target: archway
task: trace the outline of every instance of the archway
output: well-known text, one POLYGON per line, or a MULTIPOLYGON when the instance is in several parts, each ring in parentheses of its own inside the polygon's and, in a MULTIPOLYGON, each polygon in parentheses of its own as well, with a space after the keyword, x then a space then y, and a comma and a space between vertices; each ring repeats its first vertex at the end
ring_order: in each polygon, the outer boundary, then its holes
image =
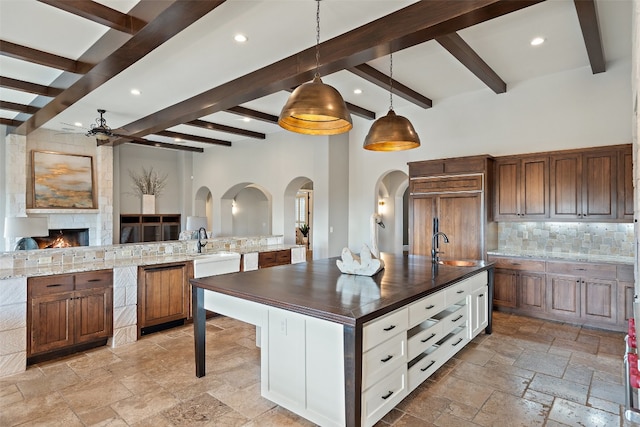
POLYGON ((213 203, 211 191, 208 187, 204 186, 199 188, 196 192, 194 200, 193 213, 194 216, 202 217, 206 217, 208 226, 207 227, 208 231, 213 229, 213 203))
POLYGON ((302 244, 302 237, 298 229, 302 223, 309 225, 308 244, 308 249, 311 249, 313 244, 313 183, 308 177, 296 177, 287 186, 284 193, 284 207, 283 211, 285 228, 284 233, 284 242, 288 244, 302 244))
POLYGON ((379 179, 376 185, 375 196, 376 194, 375 203, 377 212, 382 215, 385 228, 379 231, 379 237, 378 245, 381 251, 399 254, 403 252, 404 237, 407 233, 408 225, 405 202, 407 189, 409 184, 408 175, 404 172, 398 170, 395 170, 384 173, 379 179))
POLYGON ((228 236, 253 236, 270 235, 272 232, 272 195, 262 186, 252 183, 241 183, 233 186, 222 195, 220 205, 221 231, 221 235, 228 236))

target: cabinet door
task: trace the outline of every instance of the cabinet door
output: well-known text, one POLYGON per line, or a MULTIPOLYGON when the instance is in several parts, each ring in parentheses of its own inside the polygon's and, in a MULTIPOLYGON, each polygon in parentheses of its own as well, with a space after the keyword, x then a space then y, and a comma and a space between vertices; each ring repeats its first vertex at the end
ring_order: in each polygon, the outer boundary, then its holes
POLYGON ((187 266, 183 264, 148 268, 143 268, 141 278, 139 282, 138 315, 138 322, 139 328, 187 318, 189 308, 187 266))
POLYGON ((484 285, 484 287, 475 291, 471 295, 471 304, 470 308, 471 312, 471 326, 470 330, 471 336, 468 338, 472 339, 480 333, 482 329, 486 328, 488 324, 488 300, 487 302, 488 294, 488 287, 484 285))
POLYGON ((76 292, 74 301, 75 327, 75 337, 76 343, 89 342, 110 337, 113 331, 113 295, 112 288, 106 288, 88 289, 76 292))
POLYGON ((617 153, 609 151, 605 152, 587 153, 583 154, 583 168, 582 175, 583 179, 582 208, 582 216, 588 219, 615 219, 617 216, 617 199, 616 176, 615 170, 617 162, 617 153))
POLYGON ((496 162, 496 184, 495 195, 496 199, 495 208, 495 220, 501 220, 520 219, 520 189, 519 185, 520 179, 520 161, 517 159, 510 159, 496 162))
POLYGON ((633 156, 630 146, 629 148, 622 150, 618 159, 618 218, 621 219, 633 220, 634 208, 633 170, 633 156))
POLYGON ((73 315, 73 292, 46 295, 32 298, 30 308, 30 347, 29 356, 70 346, 74 344, 73 315))
POLYGON ((597 322, 612 323, 616 323, 615 301, 616 295, 616 280, 589 279, 581 279, 582 293, 582 315, 583 319, 597 322))
POLYGON ((573 276, 559 276, 547 274, 547 307, 549 312, 560 316, 567 317, 578 320, 580 316, 580 278, 573 276))
POLYGON ((436 200, 436 196, 427 196, 423 197, 410 197, 410 215, 409 215, 410 229, 409 236, 411 253, 415 255, 431 255, 431 243, 433 232, 433 220, 435 216, 436 200))
POLYGON ((494 287, 493 304, 499 306, 515 308, 517 304, 516 295, 516 272, 511 270, 501 269, 495 269, 494 278, 494 287))
POLYGON ((518 307, 524 310, 533 311, 544 311, 545 307, 545 275, 540 273, 520 272, 517 275, 518 307))
POLYGON ((522 159, 521 167, 520 184, 519 210, 520 216, 530 219, 541 219, 549 217, 549 161, 548 157, 543 157, 539 158, 530 158, 522 159))
POLYGON ((582 167, 581 154, 559 154, 551 156, 550 160, 551 164, 550 169, 551 178, 550 187, 550 214, 551 218, 563 219, 576 219, 581 217, 582 211, 582 182, 580 178, 582 167))
POLYGON ((618 281, 617 294, 618 292, 618 324, 622 326, 628 326, 628 319, 634 317, 633 309, 634 295, 635 291, 633 282, 622 281, 618 281))
POLYGON ((477 193, 470 194, 445 194, 438 196, 437 214, 439 221, 439 231, 443 232, 448 236, 449 244, 440 244, 441 258, 448 259, 484 259, 482 249, 483 245, 482 234, 482 205, 481 194, 477 193))

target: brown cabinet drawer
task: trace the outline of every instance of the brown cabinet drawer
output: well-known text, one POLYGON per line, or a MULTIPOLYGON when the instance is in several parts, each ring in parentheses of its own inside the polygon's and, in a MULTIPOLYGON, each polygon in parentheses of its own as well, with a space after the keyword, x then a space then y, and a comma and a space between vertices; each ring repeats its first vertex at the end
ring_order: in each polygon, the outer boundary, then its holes
POLYGON ((260 268, 273 266, 276 262, 276 253, 274 252, 260 252, 258 256, 258 264, 260 268))
POLYGON ((633 265, 617 265, 617 279, 619 280, 632 282, 634 279, 634 269, 633 265))
POLYGON ((111 270, 105 270, 101 271, 95 271, 83 273, 77 273, 75 276, 75 289, 79 290, 95 288, 111 287, 113 280, 113 275, 111 270))
POLYGON ((551 261, 547 261, 547 273, 564 274, 585 277, 591 277, 607 279, 615 279, 617 274, 616 264, 601 264, 587 263, 571 262, 551 261))
POLYGON ((533 260, 518 258, 503 257, 491 256, 490 254, 488 258, 490 262, 494 262, 496 268, 500 268, 507 269, 524 271, 541 272, 545 272, 545 261, 541 260, 533 260))
POLYGON ((291 262, 291 251, 289 250, 284 250, 276 252, 276 263, 279 264, 290 264, 291 262))
POLYGON ((33 297, 58 293, 72 291, 74 290, 74 275, 71 274, 67 275, 60 275, 28 278, 28 290, 29 296, 33 297))
POLYGON ((483 182, 482 175, 464 175, 443 177, 425 178, 413 179, 410 184, 412 194, 422 194, 446 192, 482 191, 483 187, 483 182))

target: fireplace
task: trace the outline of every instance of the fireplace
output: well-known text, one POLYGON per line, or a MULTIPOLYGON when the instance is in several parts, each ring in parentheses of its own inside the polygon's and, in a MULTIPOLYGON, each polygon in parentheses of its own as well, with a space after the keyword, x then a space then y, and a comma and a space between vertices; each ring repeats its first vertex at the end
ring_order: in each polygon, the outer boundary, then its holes
POLYGON ((33 239, 37 242, 39 249, 57 248, 61 248, 81 246, 89 246, 89 230, 87 227, 82 229, 49 229, 49 235, 45 237, 34 237, 33 239))

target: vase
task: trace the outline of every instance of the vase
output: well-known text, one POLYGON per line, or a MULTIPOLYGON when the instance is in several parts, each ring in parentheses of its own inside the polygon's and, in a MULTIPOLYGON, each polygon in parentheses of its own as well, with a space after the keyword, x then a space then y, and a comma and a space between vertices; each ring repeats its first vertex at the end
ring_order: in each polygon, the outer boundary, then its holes
POLYGON ((155 195, 143 194, 142 197, 142 214, 155 214, 155 195))

